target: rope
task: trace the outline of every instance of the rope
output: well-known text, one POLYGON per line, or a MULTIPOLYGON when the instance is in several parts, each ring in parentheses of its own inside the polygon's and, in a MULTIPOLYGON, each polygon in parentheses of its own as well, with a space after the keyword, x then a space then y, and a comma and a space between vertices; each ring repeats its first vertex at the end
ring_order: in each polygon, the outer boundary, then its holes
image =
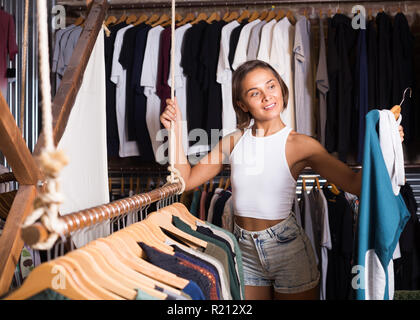
MULTIPOLYGON (((182 194, 185 189, 185 183, 179 170, 175 168, 175 154, 176 146, 174 122, 171 119, 171 124, 168 136, 169 143, 168 147, 169 165, 168 170, 170 174, 167 178, 167 184, 164 185, 180 182, 182 186, 178 194, 182 194)), ((172 0, 171 13, 171 59, 170 63, 171 71, 171 100, 174 101, 175 95, 175 32, 175 0, 172 0)))
POLYGON ((25 104, 26 82, 27 59, 28 37, 28 26, 29 4, 29 0, 25 1, 24 25, 24 37, 23 41, 22 64, 22 75, 21 92, 20 115, 20 127, 22 135, 24 134, 24 128, 25 108, 25 104))
POLYGON ((45 176, 45 182, 34 202, 34 210, 25 220, 23 227, 27 227, 40 219, 50 233, 48 238, 45 242, 36 244, 31 247, 40 250, 45 250, 51 248, 65 228, 65 223, 59 219, 59 205, 63 202, 64 198, 59 192, 59 174, 62 169, 69 162, 62 151, 56 149, 53 141, 51 95, 51 87, 49 77, 50 74, 49 61, 48 28, 47 23, 48 20, 46 0, 37 0, 38 15, 39 37, 41 90, 43 101, 42 115, 45 144, 44 148, 38 160, 41 168, 45 176))

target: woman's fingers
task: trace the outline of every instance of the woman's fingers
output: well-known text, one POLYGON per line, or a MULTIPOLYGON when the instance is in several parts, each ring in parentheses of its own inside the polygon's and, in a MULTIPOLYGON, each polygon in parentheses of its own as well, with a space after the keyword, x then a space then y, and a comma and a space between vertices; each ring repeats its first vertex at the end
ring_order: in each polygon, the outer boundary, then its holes
POLYGON ((400 124, 399 129, 399 131, 402 143, 404 140, 404 131, 402 126, 400 124))

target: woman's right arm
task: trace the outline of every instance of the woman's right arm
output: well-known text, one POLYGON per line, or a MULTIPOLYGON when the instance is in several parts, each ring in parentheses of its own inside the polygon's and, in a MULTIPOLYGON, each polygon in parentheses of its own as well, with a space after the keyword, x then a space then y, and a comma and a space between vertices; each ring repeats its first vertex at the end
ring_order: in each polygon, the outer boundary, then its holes
POLYGON ((168 130, 170 129, 171 120, 174 120, 175 138, 175 166, 180 172, 185 184, 185 192, 203 184, 216 176, 223 168, 223 164, 226 156, 230 154, 231 147, 226 142, 232 141, 227 136, 221 140, 219 142, 214 148, 193 167, 189 164, 183 148, 182 137, 182 124, 181 126, 182 116, 175 99, 175 102, 170 99, 166 100, 167 105, 164 112, 161 114, 160 119, 164 127, 168 130))

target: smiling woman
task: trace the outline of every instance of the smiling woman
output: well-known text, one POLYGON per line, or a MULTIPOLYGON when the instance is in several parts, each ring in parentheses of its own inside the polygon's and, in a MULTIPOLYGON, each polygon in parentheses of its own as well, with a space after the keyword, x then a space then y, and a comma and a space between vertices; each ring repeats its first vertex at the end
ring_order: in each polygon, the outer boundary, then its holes
POLYGON ((309 136, 297 133, 280 118, 288 103, 288 89, 279 75, 269 64, 256 60, 244 63, 235 70, 232 79, 232 100, 238 119, 238 130, 226 136, 194 167, 190 166, 182 148, 181 114, 176 101, 167 100, 167 106, 160 119, 165 128, 169 128, 171 120, 174 120, 177 143, 176 147, 177 159, 175 167, 179 170, 186 184, 185 190, 191 190, 216 176, 223 168, 224 162, 227 158, 231 168, 232 201, 235 215, 234 232, 242 252, 243 258, 246 299, 319 299, 318 285, 320 276, 315 259, 314 250, 305 232, 297 222, 292 209, 297 179, 304 168, 310 167, 320 175, 343 190, 360 196, 362 171, 357 173, 328 153, 318 141, 309 136))

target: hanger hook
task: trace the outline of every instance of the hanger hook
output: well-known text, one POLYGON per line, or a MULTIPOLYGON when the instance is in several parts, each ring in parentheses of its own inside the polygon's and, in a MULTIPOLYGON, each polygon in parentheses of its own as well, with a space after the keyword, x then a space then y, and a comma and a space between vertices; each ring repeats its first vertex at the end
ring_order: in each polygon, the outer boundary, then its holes
POLYGON ((412 91, 411 87, 407 87, 404 91, 402 101, 400 102, 400 106, 402 105, 405 100, 406 96, 406 93, 408 89, 410 92, 409 96, 411 99, 412 95, 412 91))

